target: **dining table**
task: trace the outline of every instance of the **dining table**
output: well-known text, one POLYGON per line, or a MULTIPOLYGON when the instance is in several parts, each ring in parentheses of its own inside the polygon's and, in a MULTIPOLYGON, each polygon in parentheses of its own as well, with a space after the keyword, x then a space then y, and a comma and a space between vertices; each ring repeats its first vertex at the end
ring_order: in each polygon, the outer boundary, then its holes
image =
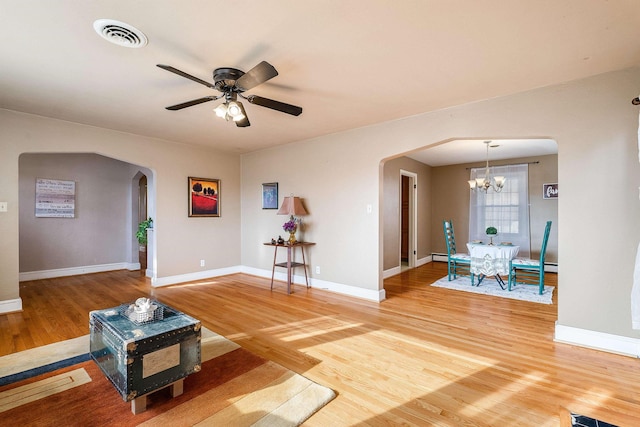
POLYGON ((510 261, 516 257, 519 251, 520 247, 516 245, 508 244, 485 244, 481 242, 468 242, 467 246, 471 260, 470 261, 470 271, 472 275, 472 285, 474 285, 474 276, 478 274, 478 287, 487 275, 495 277, 502 290, 506 289, 506 284, 500 275, 508 275, 510 261))

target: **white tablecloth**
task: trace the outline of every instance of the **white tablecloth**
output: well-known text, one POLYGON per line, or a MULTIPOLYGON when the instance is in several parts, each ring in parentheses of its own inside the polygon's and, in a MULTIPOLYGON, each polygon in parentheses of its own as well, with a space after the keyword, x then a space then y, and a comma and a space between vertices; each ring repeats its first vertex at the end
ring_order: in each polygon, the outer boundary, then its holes
POLYGON ((509 274, 509 261, 516 257, 519 251, 519 246, 509 245, 491 245, 471 243, 466 243, 471 259, 470 269, 472 274, 481 274, 487 276, 495 276, 496 274, 505 275, 509 274))

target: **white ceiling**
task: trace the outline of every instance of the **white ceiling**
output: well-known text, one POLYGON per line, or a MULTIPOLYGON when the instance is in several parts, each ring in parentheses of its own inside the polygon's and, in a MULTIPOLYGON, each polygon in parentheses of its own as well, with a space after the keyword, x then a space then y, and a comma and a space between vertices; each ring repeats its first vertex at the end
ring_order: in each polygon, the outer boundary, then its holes
POLYGON ((419 0, 331 0, 183 0, 0 0, 0 107, 184 143, 207 146, 243 153, 458 105, 555 84, 640 64, 640 0, 419 0), (280 75, 248 92, 305 108, 299 117, 244 103, 252 126, 241 129, 214 116, 215 101, 171 112, 163 107, 214 94, 211 89, 161 69, 155 64, 167 64, 211 82, 213 68, 234 67, 247 71, 264 59, 276 67, 280 75), (92 22, 106 17, 138 27, 150 39, 146 48, 134 49, 113 45, 95 34, 92 22))
POLYGON ((557 144, 554 140, 546 139, 528 139, 524 140, 506 139, 490 140, 488 153, 487 148, 486 140, 455 140, 444 143, 422 150, 407 154, 407 156, 433 167, 446 165, 470 163, 481 161, 486 162, 488 154, 489 161, 498 160, 558 154, 557 144))

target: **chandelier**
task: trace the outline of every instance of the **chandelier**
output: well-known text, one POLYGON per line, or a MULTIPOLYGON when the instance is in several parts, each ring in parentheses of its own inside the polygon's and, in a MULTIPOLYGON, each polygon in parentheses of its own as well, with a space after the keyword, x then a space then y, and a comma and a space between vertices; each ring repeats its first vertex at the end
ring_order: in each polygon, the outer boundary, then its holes
MULTIPOLYGON (((489 151, 490 145, 492 141, 485 141, 487 153, 486 158, 485 176, 474 180, 470 180, 468 181, 471 191, 483 191, 487 193, 489 189, 493 189, 494 192, 499 192, 503 189, 506 178, 503 176, 494 176, 492 179, 489 173, 489 151)), ((497 146, 495 144, 492 148, 497 146)))

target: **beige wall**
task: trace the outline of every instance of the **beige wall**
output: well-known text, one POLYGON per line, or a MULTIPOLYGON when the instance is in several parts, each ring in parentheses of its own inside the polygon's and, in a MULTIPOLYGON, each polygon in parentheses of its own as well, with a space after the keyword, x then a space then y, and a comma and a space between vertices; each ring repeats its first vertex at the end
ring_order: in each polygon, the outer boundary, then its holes
POLYGON ((559 325, 638 338, 640 333, 631 329, 630 300, 635 254, 640 235, 638 188, 640 177, 637 140, 638 110, 629 103, 640 87, 640 69, 630 69, 560 85, 456 107, 252 153, 238 157, 137 136, 0 110, 0 200, 9 202, 9 212, 0 214, 0 301, 18 297, 18 156, 25 152, 94 152, 154 170, 158 271, 159 277, 198 272, 198 260, 204 258, 216 268, 240 264, 265 271, 271 271, 272 252, 261 244, 282 231, 283 218, 260 208, 260 189, 263 182, 280 182, 280 196, 292 193, 304 197, 309 213, 302 237, 318 243, 310 252, 312 267, 321 266, 321 274, 314 278, 364 290, 383 291, 383 161, 407 152, 451 139, 552 138, 558 142, 558 179, 563 193, 558 201, 559 325), (222 179, 222 217, 218 219, 191 219, 186 216, 186 180, 189 175, 222 179), (598 232, 613 223, 622 233, 598 232))
POLYGON ((293 194, 302 198, 309 214, 304 217, 304 226, 297 239, 317 243, 307 251, 311 277, 315 279, 376 292, 379 288, 378 248, 380 244, 378 228, 379 220, 378 208, 379 190, 378 176, 380 159, 368 149, 367 141, 353 140, 352 132, 346 132, 330 138, 298 143, 242 155, 242 205, 243 209, 242 240, 242 261, 245 266, 271 272, 274 250, 262 244, 283 233, 282 226, 287 217, 277 216, 274 210, 261 210, 261 184, 267 182, 279 182, 280 203, 283 197, 293 194), (316 267, 320 267, 321 274, 315 274, 316 267), (371 205, 371 212, 366 208, 371 205))
MULTIPOLYGON (((482 165, 475 163, 437 167, 433 168, 433 220, 431 224, 434 238, 432 244, 435 253, 447 253, 443 231, 443 220, 450 218, 453 222, 459 251, 466 251, 465 246, 460 244, 468 241, 469 233, 469 188, 467 182, 471 167, 481 167, 482 165)), ((543 156, 504 160, 491 162, 492 166, 533 162, 538 163, 529 165, 529 188, 531 248, 531 256, 537 259, 541 247, 544 229, 547 219, 553 222, 546 254, 546 262, 557 263, 558 257, 558 199, 546 200, 542 199, 542 187, 544 183, 551 183, 558 182, 558 155, 552 155, 543 156)))
POLYGON ((150 212, 154 219, 155 252, 157 259, 156 280, 179 275, 238 266, 240 261, 240 160, 238 155, 221 153, 210 149, 201 149, 165 141, 4 110, 0 111, 0 201, 8 202, 8 212, 0 214, 0 283, 0 301, 19 299, 18 283, 19 261, 19 158, 22 153, 96 153, 115 159, 149 168, 153 172, 150 199, 154 202, 150 212), (188 218, 187 213, 187 176, 221 178, 221 218, 188 218), (206 268, 198 266, 201 259, 206 259, 206 268))
MULTIPOLYGON (((384 211, 381 203, 384 184, 382 161, 424 147, 452 139, 549 138, 558 142, 558 181, 562 190, 558 205, 558 262, 560 266, 558 323, 562 325, 639 338, 640 332, 631 330, 630 297, 636 248, 640 235, 638 188, 640 177, 637 142, 638 110, 630 104, 640 85, 639 69, 630 69, 551 87, 465 105, 305 141, 242 156, 243 174, 243 231, 242 254, 243 265, 270 270, 270 257, 260 243, 278 232, 281 220, 259 210, 257 193, 261 182, 280 181, 282 193, 294 192, 305 197, 311 209, 312 228, 306 236, 318 243, 313 249, 313 263, 323 267, 320 279, 370 289, 382 290, 384 211), (615 223, 625 233, 593 233, 615 223), (367 214, 367 204, 373 204, 373 213, 367 214), (589 177, 590 186, 585 186, 585 177, 589 177)), ((461 196, 452 203, 457 212, 466 212, 467 196, 461 196)), ((433 222, 449 214, 439 212, 432 214, 433 222)), ((440 183, 434 176, 433 186, 440 183)))
POLYGON ((19 159, 20 198, 19 203, 19 222, 20 272, 27 272, 115 263, 132 263, 132 230, 131 203, 132 179, 138 170, 127 163, 94 154, 47 154, 25 153, 19 159), (46 178, 76 182, 75 218, 35 218, 35 186, 36 178, 46 178))

